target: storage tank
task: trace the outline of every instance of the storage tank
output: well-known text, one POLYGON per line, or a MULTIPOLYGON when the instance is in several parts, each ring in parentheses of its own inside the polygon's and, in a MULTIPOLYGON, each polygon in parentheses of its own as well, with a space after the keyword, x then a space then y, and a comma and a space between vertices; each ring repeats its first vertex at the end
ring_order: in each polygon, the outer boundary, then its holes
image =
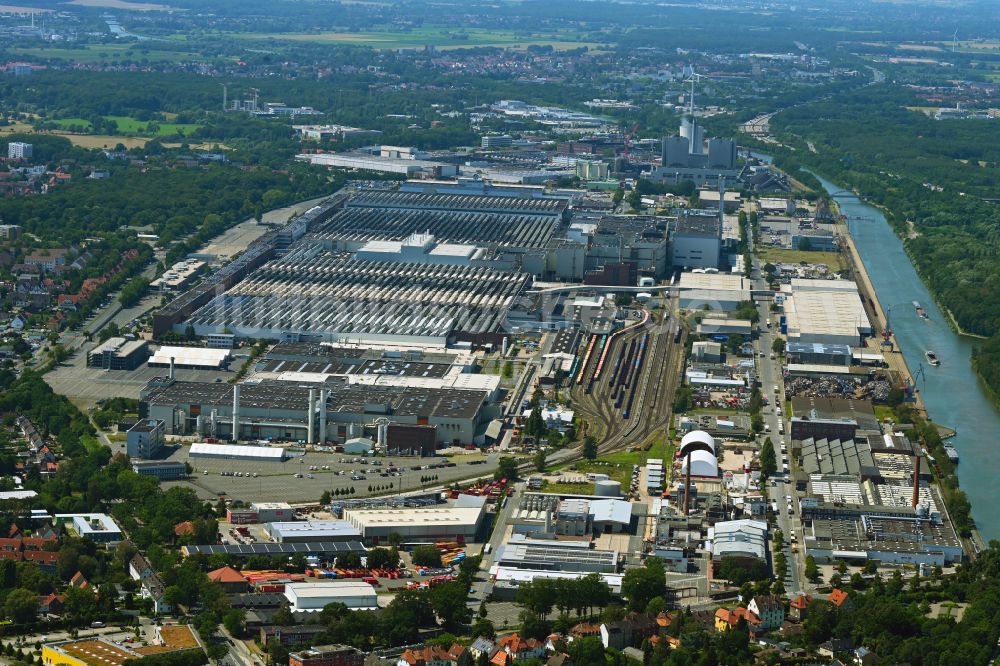
POLYGON ((621 483, 618 481, 608 479, 610 480, 600 480, 595 483, 594 494, 599 497, 621 497, 621 483))

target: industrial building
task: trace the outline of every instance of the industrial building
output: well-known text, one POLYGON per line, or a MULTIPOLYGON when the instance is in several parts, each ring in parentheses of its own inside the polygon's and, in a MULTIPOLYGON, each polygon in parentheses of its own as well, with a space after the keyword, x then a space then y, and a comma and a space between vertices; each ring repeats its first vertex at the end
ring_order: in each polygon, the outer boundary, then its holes
POLYGON ((739 173, 736 162, 736 144, 734 140, 715 138, 705 141, 703 128, 699 125, 692 108, 692 112, 683 118, 678 136, 668 137, 662 140, 662 166, 655 169, 649 174, 649 179, 657 182, 678 183, 691 180, 698 187, 705 185, 714 186, 722 179, 728 179, 734 183, 739 173))
POLYGON ((751 300, 751 290, 750 283, 744 276, 721 273, 683 272, 678 283, 678 300, 681 308, 690 310, 705 309, 707 305, 715 312, 736 310, 741 304, 751 300))
POLYGON ((123 337, 112 337, 107 340, 87 353, 87 363, 88 367, 112 370, 134 370, 144 363, 149 357, 148 341, 140 339, 129 340, 123 337))
POLYGON ((870 402, 863 400, 853 400, 841 398, 826 398, 810 396, 796 396, 791 399, 792 415, 790 426, 790 435, 792 440, 803 440, 807 438, 852 439, 859 430, 876 432, 880 432, 880 425, 870 402))
POLYGON ((356 153, 324 154, 301 154, 294 156, 297 161, 307 162, 313 165, 373 172, 403 175, 407 177, 428 177, 432 178, 453 177, 458 173, 456 165, 435 161, 393 156, 356 153))
MULTIPOLYGON (((286 502, 257 502, 251 504, 250 510, 256 515, 257 522, 266 523, 272 523, 280 521, 289 521, 295 519, 295 511, 292 506, 286 502)), ((316 539, 327 541, 335 541, 338 539, 316 539)))
POLYGON ((458 339, 498 343, 502 334, 501 326, 506 311, 528 283, 527 275, 482 267, 399 263, 388 266, 381 262, 364 261, 340 254, 319 251, 316 246, 304 246, 270 263, 197 311, 187 322, 199 336, 228 330, 241 337, 322 341, 348 340, 387 343, 431 344, 443 346, 458 339))
POLYGON ((787 342, 785 352, 788 364, 851 366, 853 359, 853 355, 851 347, 847 345, 832 345, 816 343, 787 342))
POLYGON ((353 610, 374 610, 378 608, 376 589, 370 584, 355 580, 339 580, 285 584, 284 596, 289 601, 289 610, 293 612, 319 612, 328 605, 334 603, 342 604, 353 610))
POLYGON ((618 569, 618 553, 614 551, 591 549, 588 543, 583 541, 557 541, 526 538, 516 539, 512 537, 508 543, 498 548, 495 558, 495 563, 502 567, 543 571, 570 571, 582 573, 615 573, 618 569))
POLYGON ((346 520, 312 520, 310 521, 280 522, 270 522, 265 526, 265 530, 272 540, 278 543, 298 543, 352 541, 361 540, 362 534, 356 527, 346 520))
POLYGON ((140 419, 128 430, 126 444, 127 454, 132 458, 148 459, 156 457, 163 447, 164 443, 165 425, 163 421, 158 419, 140 419))
POLYGON ((715 269, 720 268, 722 244, 722 224, 721 215, 711 211, 686 211, 677 219, 671 238, 671 265, 676 268, 686 268, 715 269))
POLYGON ((783 315, 782 332, 787 334, 788 342, 829 344, 855 347, 863 345, 863 338, 872 335, 872 328, 856 285, 853 281, 845 280, 792 279, 790 285, 783 285, 783 315))
POLYGON ((265 446, 245 446, 221 444, 196 443, 191 445, 189 452, 190 458, 214 458, 234 460, 255 460, 263 462, 282 462, 285 454, 284 449, 265 446))
POLYGON ((289 653, 288 658, 289 666, 361 666, 365 663, 366 653, 350 646, 340 645, 324 645, 289 653))
MULTIPOLYGON (((356 384, 334 381, 319 385, 267 381, 234 385, 218 383, 183 382, 158 379, 150 382, 140 394, 143 409, 149 417, 164 420, 166 434, 198 434, 228 439, 257 439, 269 437, 311 443, 322 441, 341 441, 361 434, 360 428, 379 419, 388 425, 432 427, 437 442, 444 444, 471 444, 481 437, 485 424, 488 393, 484 391, 356 384), (233 420, 239 421, 238 436, 234 437, 233 420)), ((191 450, 191 456, 228 457, 247 457, 265 460, 282 460, 283 450, 269 447, 229 447, 211 444, 194 444, 191 450)), ((394 433, 402 438, 409 447, 426 437, 397 429, 394 433)))
POLYGON ((444 540, 470 541, 474 539, 482 524, 485 514, 485 498, 461 495, 454 506, 392 509, 378 509, 346 507, 343 512, 343 518, 358 529, 366 543, 378 544, 394 533, 399 535, 405 542, 430 542, 444 540))
POLYGON ((698 323, 697 332, 700 335, 721 335, 736 334, 749 337, 752 334, 753 328, 752 322, 748 320, 732 319, 717 317, 705 317, 698 323))
POLYGON ((153 476, 161 480, 176 480, 185 478, 187 475, 187 468, 185 463, 177 461, 147 461, 140 460, 132 462, 132 471, 141 475, 153 476))
POLYGON ((713 561, 718 562, 724 557, 732 557, 744 559, 767 560, 767 523, 763 521, 742 519, 731 521, 720 521, 708 529, 708 542, 707 549, 711 552, 713 561))
POLYGON ((152 367, 172 367, 194 369, 205 369, 220 370, 227 365, 231 357, 231 350, 227 348, 161 346, 149 359, 148 364, 152 367))
POLYGON ((182 554, 186 557, 196 555, 213 555, 218 554, 236 557, 252 557, 256 555, 272 556, 290 556, 298 553, 325 558, 332 561, 340 554, 353 552, 362 555, 367 551, 360 541, 343 541, 345 542, 283 543, 221 544, 201 545, 186 545, 181 547, 182 554))
POLYGON ((163 292, 172 291, 179 291, 187 288, 207 266, 206 262, 192 258, 177 262, 157 278, 150 283, 150 288, 163 292))
POLYGON ((804 529, 805 552, 820 562, 874 560, 882 563, 942 565, 962 562, 964 551, 960 541, 950 524, 937 522, 919 517, 883 517, 874 512, 849 519, 813 519, 804 529))

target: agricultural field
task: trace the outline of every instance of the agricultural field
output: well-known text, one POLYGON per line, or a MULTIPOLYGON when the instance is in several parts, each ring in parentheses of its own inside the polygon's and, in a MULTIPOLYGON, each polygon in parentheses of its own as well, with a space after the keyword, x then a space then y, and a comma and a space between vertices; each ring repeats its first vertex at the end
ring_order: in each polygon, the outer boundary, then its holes
POLYGON ((591 49, 602 49, 604 44, 589 39, 582 34, 538 32, 526 33, 502 30, 437 28, 430 27, 409 31, 393 31, 305 33, 240 33, 232 36, 246 39, 280 41, 291 41, 321 43, 333 43, 369 46, 378 49, 422 48, 429 45, 439 49, 483 47, 507 47, 550 46, 556 50, 569 50, 584 47, 591 49))
POLYGON ((124 10, 137 11, 178 11, 177 8, 161 4, 132 2, 125 0, 70 0, 67 4, 88 7, 95 7, 124 10))

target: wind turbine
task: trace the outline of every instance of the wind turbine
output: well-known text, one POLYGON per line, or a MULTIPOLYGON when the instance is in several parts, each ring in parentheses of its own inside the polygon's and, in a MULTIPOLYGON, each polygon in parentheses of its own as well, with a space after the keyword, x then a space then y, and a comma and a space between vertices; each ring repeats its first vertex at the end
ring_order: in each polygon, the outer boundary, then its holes
POLYGON ((704 75, 701 75, 695 72, 693 66, 691 66, 691 73, 689 78, 686 82, 691 84, 689 111, 690 115, 694 118, 694 110, 695 106, 694 102, 695 96, 695 83, 704 78, 710 78, 704 75))
POLYGON ((957 27, 953 35, 952 52, 956 52, 957 48, 957 36, 958 30, 957 27))

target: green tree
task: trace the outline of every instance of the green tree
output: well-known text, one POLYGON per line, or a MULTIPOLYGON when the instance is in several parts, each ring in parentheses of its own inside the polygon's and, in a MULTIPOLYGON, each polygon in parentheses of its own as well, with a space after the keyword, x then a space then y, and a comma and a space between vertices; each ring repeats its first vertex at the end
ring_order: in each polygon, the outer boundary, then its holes
POLYGON ((585 459, 590 460, 596 459, 598 454, 598 447, 596 438, 588 434, 583 441, 582 454, 585 459))
POLYGON ((761 448, 760 456, 761 470, 764 477, 772 477, 777 471, 777 459, 772 441, 769 436, 765 440, 761 448))
POLYGON ((539 447, 535 453, 533 457, 533 464, 535 468, 538 472, 544 472, 546 468, 546 453, 544 448, 539 447))
POLYGON ((775 354, 784 355, 786 347, 786 343, 785 339, 780 337, 776 337, 772 343, 772 350, 775 354))
POLYGON ((666 591, 665 572, 662 561, 655 557, 649 557, 643 567, 637 567, 626 570, 622 582, 622 595, 628 602, 630 610, 643 611, 654 597, 663 597, 666 591))
POLYGON ((819 570, 815 558, 811 555, 807 555, 805 562, 805 570, 804 572, 806 577, 810 582, 815 583, 819 580, 819 570))
POLYGON ((518 479, 518 464, 515 458, 505 456, 499 458, 498 467, 494 474, 496 480, 506 479, 510 482, 514 481, 518 479))
POLYGON ((413 550, 411 559, 415 565, 427 567, 441 567, 442 563, 440 550, 436 547, 432 545, 419 545, 413 550))
POLYGON ((9 593, 4 602, 4 611, 6 616, 16 623, 21 624, 28 624, 33 622, 36 618, 38 610, 38 599, 36 594, 30 590, 22 588, 17 588, 9 593))

